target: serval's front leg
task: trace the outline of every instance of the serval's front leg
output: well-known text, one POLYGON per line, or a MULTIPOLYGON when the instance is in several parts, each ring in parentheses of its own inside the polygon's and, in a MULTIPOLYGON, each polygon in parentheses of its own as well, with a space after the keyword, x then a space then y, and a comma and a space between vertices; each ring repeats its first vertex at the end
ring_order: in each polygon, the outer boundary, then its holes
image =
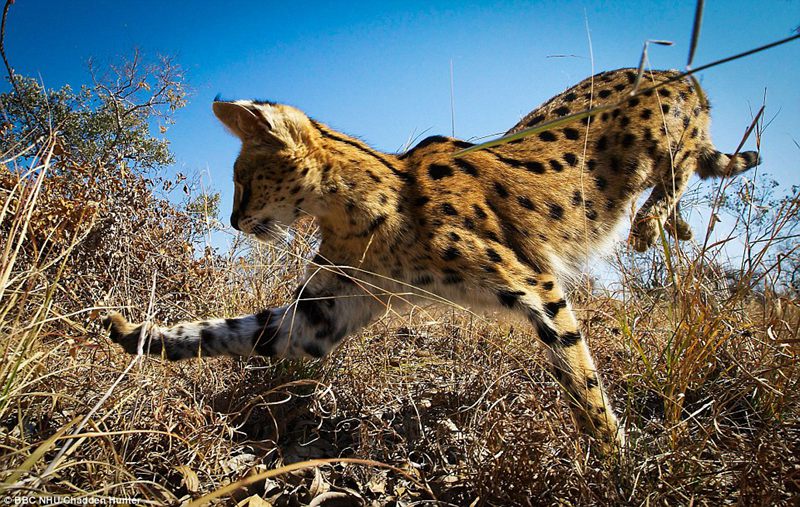
POLYGON ((620 427, 604 388, 587 344, 580 331, 579 324, 561 288, 554 278, 551 283, 540 283, 536 288, 542 301, 545 317, 550 321, 554 332, 550 334, 539 332, 541 338, 545 343, 555 378, 563 388, 574 417, 579 428, 596 438, 606 454, 612 454, 624 446, 624 431, 620 427))
POLYGON ((485 270, 480 275, 480 285, 485 289, 496 294, 499 305, 523 316, 532 324, 539 338, 546 347, 554 376, 563 389, 579 430, 595 438, 604 455, 614 454, 624 445, 624 435, 614 414, 597 372, 588 347, 582 336, 576 319, 556 278, 550 273, 539 273, 513 260, 512 255, 502 246, 496 245, 487 250, 487 259, 506 259, 503 269, 485 270))
MULTIPOLYGON (((148 326, 144 329, 143 352, 163 356, 171 360, 220 355, 237 356, 260 355, 274 357, 322 357, 338 345, 342 339, 370 322, 383 309, 380 300, 370 295, 346 277, 330 271, 317 270, 298 289, 291 304, 244 316, 180 323, 170 327, 148 326)), ((104 318, 104 325, 109 328, 112 341, 120 344, 127 352, 135 354, 145 325, 132 325, 117 312, 104 318)))

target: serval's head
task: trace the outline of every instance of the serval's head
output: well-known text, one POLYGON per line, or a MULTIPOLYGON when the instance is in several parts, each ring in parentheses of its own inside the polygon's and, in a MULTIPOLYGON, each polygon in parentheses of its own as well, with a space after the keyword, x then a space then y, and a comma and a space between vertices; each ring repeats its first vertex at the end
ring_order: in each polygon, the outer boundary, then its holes
POLYGON ((321 165, 312 155, 317 149, 319 137, 311 121, 304 113, 290 106, 262 101, 241 100, 230 102, 217 100, 213 104, 213 110, 218 119, 242 141, 241 151, 234 165, 234 178, 235 190, 233 208, 230 220, 233 227, 244 232, 256 235, 259 239, 266 240, 274 239, 281 228, 289 225, 302 215, 314 209, 320 193, 321 165))

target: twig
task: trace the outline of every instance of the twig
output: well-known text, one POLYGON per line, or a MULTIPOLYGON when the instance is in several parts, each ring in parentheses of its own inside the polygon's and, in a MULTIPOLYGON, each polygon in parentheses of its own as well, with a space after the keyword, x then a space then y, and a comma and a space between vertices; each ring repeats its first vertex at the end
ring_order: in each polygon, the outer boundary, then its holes
POLYGON ((698 0, 696 6, 695 16, 694 20, 691 40, 690 45, 690 50, 687 61, 686 67, 690 68, 693 61, 697 46, 701 27, 704 7, 704 0, 698 0))
POLYGON ((30 121, 31 117, 45 133, 48 130, 38 118, 30 110, 27 103, 22 99, 22 95, 15 78, 15 75, 6 55, 5 48, 5 33, 7 17, 11 6, 15 0, 6 0, 3 11, 2 20, 0 23, 0 55, 5 65, 9 80, 22 106, 26 117, 30 121))

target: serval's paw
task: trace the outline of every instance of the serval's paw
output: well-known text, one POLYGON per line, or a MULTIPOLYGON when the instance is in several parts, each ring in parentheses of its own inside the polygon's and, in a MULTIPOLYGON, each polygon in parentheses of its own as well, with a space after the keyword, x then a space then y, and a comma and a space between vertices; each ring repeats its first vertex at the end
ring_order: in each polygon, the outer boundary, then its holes
POLYGON ((637 252, 641 252, 645 251, 655 244, 655 241, 659 234, 659 230, 657 220, 651 217, 648 217, 636 220, 631 230, 629 241, 637 252))
POLYGON ((680 216, 675 218, 670 218, 667 223, 667 230, 670 234, 672 236, 681 241, 687 241, 693 239, 693 233, 688 223, 684 221, 680 216))

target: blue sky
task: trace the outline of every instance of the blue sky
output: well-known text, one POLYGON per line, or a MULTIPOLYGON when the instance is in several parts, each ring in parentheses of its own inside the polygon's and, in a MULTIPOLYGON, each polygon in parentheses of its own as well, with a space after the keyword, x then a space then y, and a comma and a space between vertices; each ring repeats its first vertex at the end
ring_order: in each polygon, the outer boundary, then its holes
MULTIPOLYGON (((21 1, 12 6, 6 36, 7 55, 18 73, 39 76, 48 87, 87 83, 86 61, 91 56, 99 63, 114 61, 137 47, 149 54, 172 54, 184 68, 194 94, 167 134, 178 162, 172 169, 188 173, 208 170, 207 183, 223 194, 222 216, 229 214, 232 192, 231 169, 239 141, 225 133, 212 114, 210 104, 217 92, 228 98, 262 98, 293 104, 317 119, 364 140, 384 151, 397 151, 411 135, 450 134, 450 61, 454 65, 455 134, 463 139, 504 131, 532 108, 593 72, 637 65, 644 39, 674 40, 673 47, 651 47, 650 60, 653 68, 683 68, 686 62, 695 2, 599 1, 531 2, 374 2, 364 3, 307 2, 21 1), (593 63, 590 57, 588 34, 592 41, 593 63)), ((706 71, 699 76, 713 103, 712 133, 719 150, 733 151, 766 93, 767 117, 773 118, 762 144, 763 168, 786 186, 800 183, 800 147, 800 64, 800 41, 706 71)), ((790 35, 800 23, 800 1, 708 1, 695 66, 790 35)))

